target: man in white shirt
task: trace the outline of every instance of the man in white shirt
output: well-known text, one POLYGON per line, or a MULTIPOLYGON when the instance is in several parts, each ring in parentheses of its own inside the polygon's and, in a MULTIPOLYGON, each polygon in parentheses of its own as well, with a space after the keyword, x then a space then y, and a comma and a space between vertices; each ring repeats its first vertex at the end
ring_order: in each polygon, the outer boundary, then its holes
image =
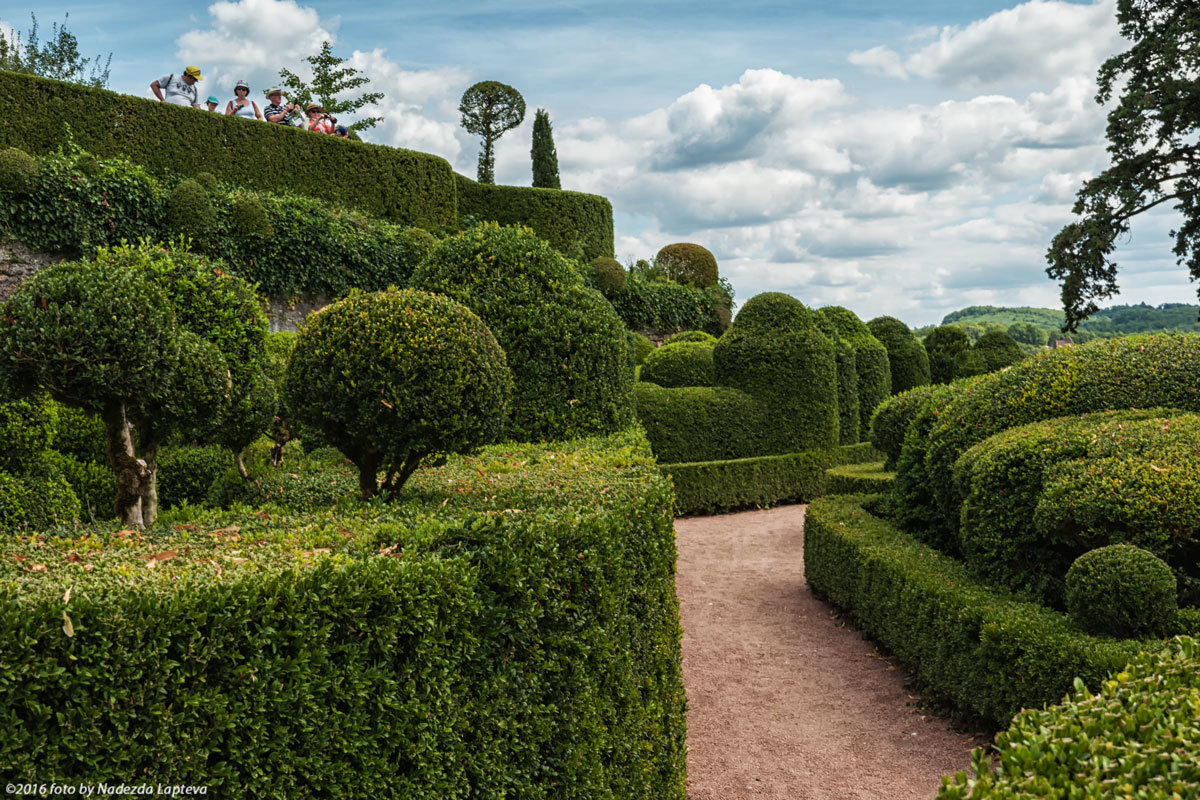
POLYGON ((200 108, 196 82, 203 79, 200 68, 195 66, 187 66, 182 73, 167 75, 161 77, 150 85, 151 90, 160 101, 185 106, 200 108))

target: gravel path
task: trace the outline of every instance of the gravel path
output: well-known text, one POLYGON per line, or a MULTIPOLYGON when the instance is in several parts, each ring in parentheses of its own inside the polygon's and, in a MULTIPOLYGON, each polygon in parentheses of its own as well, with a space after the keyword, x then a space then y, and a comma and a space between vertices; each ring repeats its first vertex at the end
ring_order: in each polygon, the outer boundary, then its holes
POLYGON ((838 620, 827 605, 813 597, 804 582, 802 557, 804 505, 676 521, 679 562, 677 580, 683 627, 683 669, 688 701, 689 800, 738 800, 742 798, 904 800, 933 800, 942 776, 967 767, 975 739, 952 730, 944 719, 922 715, 905 689, 906 672, 880 656, 857 631, 838 620))

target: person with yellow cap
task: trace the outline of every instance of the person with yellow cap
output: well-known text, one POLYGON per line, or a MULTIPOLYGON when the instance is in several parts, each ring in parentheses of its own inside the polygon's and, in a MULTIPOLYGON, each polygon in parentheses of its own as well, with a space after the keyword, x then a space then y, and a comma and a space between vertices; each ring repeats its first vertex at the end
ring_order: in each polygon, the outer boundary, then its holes
POLYGON ((196 82, 203 79, 200 68, 196 66, 187 66, 182 73, 165 75, 152 83, 149 87, 159 101, 196 108, 200 108, 198 92, 196 82))

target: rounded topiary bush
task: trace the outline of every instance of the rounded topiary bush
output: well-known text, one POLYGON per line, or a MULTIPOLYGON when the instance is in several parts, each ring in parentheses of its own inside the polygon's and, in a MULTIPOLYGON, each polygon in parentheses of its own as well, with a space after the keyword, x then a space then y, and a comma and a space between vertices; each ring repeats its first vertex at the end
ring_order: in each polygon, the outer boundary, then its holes
POLYGON ((399 239, 405 252, 405 260, 409 267, 410 271, 415 269, 429 254, 438 245, 438 239, 431 233, 423 228, 415 227, 403 228, 399 235, 399 239))
POLYGON ((606 296, 624 293, 627 288, 627 275, 623 266, 614 258, 601 256, 593 260, 591 266, 595 286, 606 296))
POLYGON ((643 365, 646 357, 655 350, 655 346, 653 342, 643 334, 629 330, 627 337, 631 346, 635 365, 643 365))
POLYGON ((195 174, 192 179, 208 192, 213 192, 217 190, 218 186, 218 180, 212 172, 202 171, 195 174))
POLYGON ((869 430, 871 417, 876 407, 893 393, 888 352, 884 345, 874 337, 867 326, 851 311, 842 307, 831 306, 822 308, 819 312, 850 345, 854 349, 856 378, 858 392, 859 430, 862 434, 869 430))
POLYGON ((73 525, 80 517, 80 503, 70 485, 61 473, 48 462, 42 462, 23 474, 13 474, 0 470, 0 534, 17 534, 40 531, 73 525))
POLYGON ((1075 560, 1066 576, 1066 600, 1068 611, 1083 629, 1093 634, 1132 637, 1163 633, 1178 612, 1176 596, 1176 580, 1167 564, 1150 552, 1128 544, 1117 544, 1089 551, 1075 560))
POLYGON ((204 502, 214 481, 233 463, 233 453, 223 446, 211 445, 207 446, 182 446, 165 449, 158 456, 158 491, 160 505, 166 509, 186 504, 195 506, 204 502))
POLYGON ((0 151, 0 191, 18 193, 27 191, 31 186, 39 171, 38 164, 28 153, 16 148, 8 148, 0 151))
POLYGON ((890 369, 892 393, 900 393, 915 387, 930 384, 930 369, 928 356, 923 345, 903 322, 891 316, 882 316, 874 319, 867 323, 868 330, 887 348, 890 369))
POLYGON ((52 440, 54 419, 51 408, 43 395, 4 400, 4 392, 0 389, 0 469, 16 473, 22 473, 28 465, 40 459, 43 452, 49 447, 52 440))
POLYGON ((899 460, 908 428, 933 392, 933 387, 928 385, 915 388, 893 396, 878 406, 871 420, 870 439, 874 447, 886 455, 885 469, 894 470, 899 460))
POLYGON ((362 497, 369 498, 379 492, 378 473, 387 472, 382 488, 394 495, 425 457, 434 453, 467 451, 495 440, 501 433, 513 383, 501 347, 480 318, 450 298, 414 290, 393 290, 370 294, 354 294, 310 316, 295 345, 283 383, 285 406, 302 422, 316 429, 358 467, 362 497))
POLYGON ((233 199, 231 209, 231 219, 233 231, 237 234, 243 236, 269 236, 272 232, 272 227, 264 205, 256 197, 246 194, 238 194, 233 199))
POLYGON ((697 244, 689 243, 675 243, 664 246, 656 255, 655 262, 665 270, 667 276, 676 282, 701 288, 705 288, 715 285, 719 276, 717 262, 714 255, 707 249, 697 244))
POLYGON ((928 355, 930 367, 930 379, 932 383, 948 383, 957 378, 966 376, 959 373, 957 367, 960 356, 971 349, 971 343, 968 334, 960 327, 953 325, 941 325, 926 335, 922 342, 928 355))
POLYGON ((980 357, 988 372, 995 371, 1016 363, 1025 358, 1025 354, 1012 336, 1003 330, 992 330, 982 335, 972 349, 980 357))
POLYGON ((166 217, 169 228, 174 232, 196 239, 198 245, 203 245, 202 238, 206 232, 210 230, 215 220, 215 211, 209 194, 200 183, 193 179, 187 179, 179 183, 168 195, 166 217))
POLYGON ((679 342, 665 344, 647 355, 639 379, 667 388, 687 386, 712 386, 714 382, 713 355, 713 344, 704 342, 679 342))
POLYGON ((693 330, 691 331, 683 331, 673 334, 663 341, 663 345, 684 342, 697 342, 715 344, 718 338, 704 331, 693 330))
POLYGON ((502 346, 514 378, 514 395, 505 437, 522 441, 565 439, 612 432, 625 428, 633 419, 633 377, 629 365, 625 327, 611 306, 597 291, 586 288, 574 266, 528 228, 498 226, 489 222, 443 240, 415 272, 411 287, 446 295, 466 306, 482 318, 502 346))
POLYGON ((834 345, 838 384, 839 442, 843 445, 857 444, 860 439, 860 417, 857 374, 854 348, 845 338, 841 336, 831 320, 822 313, 813 314, 815 322, 820 329, 834 345))

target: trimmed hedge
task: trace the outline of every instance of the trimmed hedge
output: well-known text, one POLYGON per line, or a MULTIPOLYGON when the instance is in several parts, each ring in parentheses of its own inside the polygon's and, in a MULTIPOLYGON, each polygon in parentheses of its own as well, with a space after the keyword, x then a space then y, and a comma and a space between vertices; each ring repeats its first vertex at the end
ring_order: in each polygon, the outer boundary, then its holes
POLYGON ((896 468, 909 427, 928 399, 933 393, 932 385, 926 385, 893 395, 878 406, 871 419, 870 428, 870 440, 874 447, 886 454, 886 468, 892 471, 896 468))
POLYGON ((675 509, 678 516, 717 514, 747 508, 763 508, 782 503, 804 503, 820 495, 825 489, 825 472, 831 461, 829 452, 807 452, 729 460, 661 465, 662 472, 670 477, 675 487, 675 509))
POLYGON ((654 279, 636 269, 629 273, 625 292, 610 298, 613 307, 627 327, 637 330, 662 332, 683 331, 702 331, 718 337, 729 327, 732 293, 727 286, 721 284, 707 289, 700 289, 664 280, 654 279))
MULTIPOLYGON (((266 191, 288 191, 363 210, 391 221, 433 229, 451 228, 460 213, 478 213, 457 208, 455 174, 446 160, 430 154, 370 144, 350 142, 289 127, 214 114, 74 84, 0 70, 0 107, 23 109, 0 129, 0 147, 18 147, 36 155, 53 152, 66 141, 68 125, 71 139, 100 158, 125 156, 159 176, 189 177, 205 171, 228 183, 266 191)), ((595 255, 612 255, 610 218, 608 252, 595 255)))
POLYGON ((930 379, 932 383, 948 383, 959 377, 965 377, 958 372, 960 358, 972 348, 968 334, 958 325, 942 325, 929 332, 922 341, 928 355, 930 366, 930 379))
POLYGON ((233 468, 234 452, 224 447, 212 445, 208 446, 186 446, 165 448, 159 455, 157 481, 160 506, 170 508, 185 504, 196 505, 205 502, 214 481, 228 469, 233 468))
POLYGON ((664 345, 684 342, 703 343, 707 343, 714 346, 718 338, 704 331, 693 330, 691 331, 683 331, 673 334, 665 339, 662 343, 664 345))
POLYGON ((688 386, 714 386, 713 343, 690 341, 680 341, 672 343, 665 343, 646 355, 639 380, 659 385, 664 388, 674 388, 688 386))
POLYGON ((1039 707, 1063 697, 1078 675, 1087 685, 1099 686, 1107 674, 1122 667, 1141 650, 1162 647, 1160 642, 1097 638, 1081 633, 1067 616, 974 581, 960 563, 911 539, 863 507, 879 500, 881 496, 844 495, 819 498, 808 506, 805 525, 804 558, 806 579, 813 592, 846 613, 854 623, 911 669, 931 698, 950 704, 960 715, 1003 728, 1021 708, 1039 707))
POLYGON ((236 515, 198 510, 138 536, 115 536, 113 525, 95 530, 89 539, 0 540, 0 776, 13 780, 201 785, 217 797, 467 798, 476 797, 647 797, 683 800, 686 750, 671 494, 639 436, 623 434, 544 447, 509 444, 413 477, 417 497, 402 506, 358 506, 310 515, 236 515))
POLYGON ((1127 637, 1163 634, 1178 616, 1176 579, 1165 562, 1146 550, 1127 544, 1117 544, 1092 550, 1077 558, 1066 575, 1066 605, 1068 611, 1082 629, 1094 634, 1127 637))
POLYGON ((875 494, 889 491, 894 481, 894 473, 886 469, 883 461, 830 467, 826 472, 826 483, 824 493, 829 495, 844 494, 875 494))
POLYGON ((961 771, 944 779, 937 800, 1039 800, 1052 797, 1067 800, 1107 797, 1127 797, 1142 800, 1173 800, 1200 796, 1200 762, 1193 755, 1200 750, 1200 729, 1196 707, 1200 692, 1200 644, 1195 639, 1178 637, 1164 650, 1138 655, 1132 662, 1100 684, 1095 695, 1080 680, 1074 683, 1074 692, 1053 708, 1023 711, 996 739, 998 758, 994 764, 989 750, 979 749, 973 755, 973 775, 961 771))
POLYGON ((715 285, 719 276, 718 265, 712 252, 700 245, 691 243, 674 243, 662 247, 655 258, 656 265, 663 268, 668 278, 682 284, 703 289, 715 285))
POLYGON ((1013 337, 1004 330, 993 330, 985 333, 976 341, 972 349, 982 360, 988 372, 996 371, 1017 363, 1026 357, 1024 352, 1013 337))
POLYGON ((462 217, 471 217, 504 225, 523 225, 532 228, 536 234, 565 255, 588 262, 598 257, 614 255, 614 234, 611 202, 602 196, 555 189, 489 185, 482 184, 455 173, 458 215, 462 217))
POLYGON ((854 349, 859 408, 859 432, 860 436, 870 429, 870 420, 875 408, 892 393, 892 383, 887 349, 871 333, 868 327, 850 310, 836 306, 828 306, 818 311, 854 349))
POLYGON ((908 326, 894 317, 884 316, 873 319, 867 323, 868 330, 887 348, 890 369, 892 393, 899 393, 930 383, 930 370, 929 359, 924 346, 912 333, 908 326))
POLYGON ((759 401, 744 392, 724 386, 665 389, 655 384, 640 382, 635 384, 636 411, 654 453, 661 464, 747 458, 762 453, 767 445, 767 428, 777 423, 759 401))

